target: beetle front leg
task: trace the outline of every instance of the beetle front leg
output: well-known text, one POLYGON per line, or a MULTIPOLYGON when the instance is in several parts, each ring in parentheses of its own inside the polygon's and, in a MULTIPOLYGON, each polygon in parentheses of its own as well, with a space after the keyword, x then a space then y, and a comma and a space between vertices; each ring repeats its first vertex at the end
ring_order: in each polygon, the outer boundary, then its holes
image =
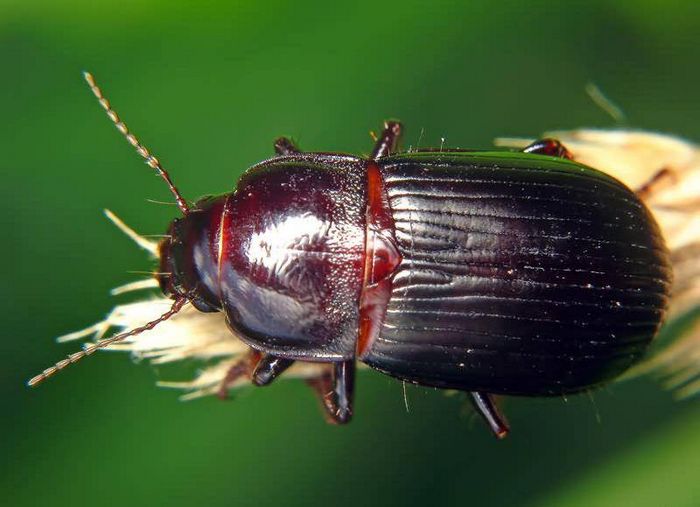
POLYGON ((495 403, 492 395, 487 393, 479 392, 471 392, 470 394, 473 405, 476 411, 481 415, 497 438, 501 439, 506 437, 510 429, 505 417, 501 414, 495 403))
POLYGON ((372 152, 371 157, 374 160, 393 154, 396 150, 401 136, 402 126, 400 122, 392 121, 388 121, 384 123, 384 128, 381 135, 377 141, 372 152))
POLYGON ((522 152, 527 153, 538 154, 564 158, 569 160, 573 160, 573 156, 561 142, 555 139, 550 138, 546 138, 541 140, 536 141, 523 149, 522 152))
POLYGON ((274 149, 276 154, 281 156, 294 154, 297 153, 301 153, 301 151, 291 139, 286 137, 281 137, 276 139, 274 143, 274 149))
POLYGON ((354 359, 333 364, 332 372, 327 372, 318 378, 310 379, 307 382, 314 390, 317 394, 325 411, 327 421, 334 424, 345 424, 349 422, 352 416, 353 410, 355 363, 354 359))
POLYGON ((282 358, 271 354, 263 354, 252 372, 252 383, 257 386, 264 386, 269 384, 276 378, 293 364, 294 360, 282 358))

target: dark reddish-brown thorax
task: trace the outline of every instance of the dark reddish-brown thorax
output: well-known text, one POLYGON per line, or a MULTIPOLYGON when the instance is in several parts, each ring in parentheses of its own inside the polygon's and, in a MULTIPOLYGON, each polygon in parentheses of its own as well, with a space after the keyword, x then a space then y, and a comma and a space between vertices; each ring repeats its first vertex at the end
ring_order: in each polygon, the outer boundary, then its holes
POLYGON ((201 200, 186 217, 172 222, 168 238, 161 246, 161 271, 170 274, 160 278, 164 292, 187 296, 201 311, 223 310, 232 329, 254 349, 286 358, 325 361, 347 360, 363 353, 377 335, 391 291, 391 274, 401 260, 393 238, 393 222, 377 163, 356 158, 322 154, 301 154, 276 158, 253 167, 241 180, 235 192, 223 196, 201 200))
POLYGON ((273 159, 252 168, 239 182, 236 192, 228 197, 225 209, 219 273, 222 306, 230 326, 253 348, 287 358, 327 361, 349 359, 354 356, 359 317, 358 303, 362 288, 364 261, 366 198, 367 190, 362 160, 352 157, 318 154, 299 154, 273 159))

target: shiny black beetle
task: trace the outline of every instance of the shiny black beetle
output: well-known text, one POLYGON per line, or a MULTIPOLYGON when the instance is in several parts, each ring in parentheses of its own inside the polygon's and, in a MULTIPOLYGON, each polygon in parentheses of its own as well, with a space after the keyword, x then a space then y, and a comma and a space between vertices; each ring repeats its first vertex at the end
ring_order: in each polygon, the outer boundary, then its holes
POLYGON ((401 124, 389 121, 368 158, 329 153, 302 153, 286 137, 275 142, 276 156, 249 169, 231 193, 201 200, 190 209, 156 159, 130 134, 88 74, 87 81, 112 119, 150 165, 166 179, 185 217, 174 220, 160 246, 159 282, 163 292, 175 301, 170 312, 144 327, 95 344, 31 380, 32 385, 92 351, 153 326, 177 312, 187 301, 203 312, 224 312, 231 329, 252 348, 250 354, 231 370, 228 380, 247 374, 255 385, 266 385, 295 361, 331 363, 330 373, 311 382, 320 393, 330 420, 341 424, 351 419, 355 360, 384 373, 415 384, 469 391, 476 407, 499 438, 509 430, 491 395, 553 396, 585 390, 615 378, 642 356, 664 319, 672 272, 664 242, 652 215, 632 191, 610 176, 573 162, 565 148, 555 140, 543 140, 519 152, 431 150, 397 153, 401 124))

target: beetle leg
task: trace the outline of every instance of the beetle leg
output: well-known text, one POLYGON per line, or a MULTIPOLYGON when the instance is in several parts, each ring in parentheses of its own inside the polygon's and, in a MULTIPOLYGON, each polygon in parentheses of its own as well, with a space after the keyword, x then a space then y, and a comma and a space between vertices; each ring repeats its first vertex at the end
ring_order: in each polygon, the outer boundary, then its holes
POLYGON ((306 382, 313 390, 321 403, 326 420, 330 423, 336 423, 333 417, 334 411, 331 406, 330 402, 328 400, 331 395, 333 389, 332 374, 330 370, 327 370, 318 377, 307 379, 306 382))
POLYGON ((493 395, 481 392, 471 392, 470 396, 475 409, 482 417, 486 422, 496 437, 500 439, 505 438, 510 430, 509 426, 505 418, 500 412, 494 401, 493 395))
POLYGON ((288 155, 297 153, 301 153, 301 151, 291 139, 286 137, 281 137, 276 139, 274 143, 274 149, 277 155, 288 155))
POLYGON ((377 140, 371 155, 371 159, 375 160, 379 158, 391 155, 396 151, 401 136, 402 126, 400 122, 392 121, 388 121, 384 123, 384 128, 381 135, 377 140))
POLYGON ((555 139, 550 138, 546 138, 541 140, 536 141, 523 149, 523 153, 528 153, 545 155, 563 158, 573 160, 573 156, 561 142, 555 139))
POLYGON ((216 395, 221 399, 224 400, 228 398, 228 389, 238 380, 242 377, 250 377, 256 364, 260 361, 260 352, 251 349, 248 353, 234 363, 229 369, 220 384, 216 395))
POLYGON ((354 359, 334 364, 333 387, 333 394, 332 398, 336 409, 335 415, 339 423, 345 423, 349 422, 352 416, 354 391, 355 363, 354 359))
POLYGON ((669 186, 677 181, 675 176, 672 171, 667 168, 662 168, 657 172, 645 183, 636 189, 635 191, 638 197, 643 200, 648 199, 653 194, 669 186))
POLYGON ((308 385, 312 387, 319 397, 325 412, 327 421, 334 424, 344 424, 349 422, 352 416, 353 410, 354 379, 355 367, 354 359, 342 362, 334 363, 332 372, 328 371, 319 377, 307 380, 308 385))
POLYGON ((294 360, 282 358, 271 354, 263 354, 252 372, 252 383, 257 386, 264 386, 269 384, 278 376, 293 364, 294 360))

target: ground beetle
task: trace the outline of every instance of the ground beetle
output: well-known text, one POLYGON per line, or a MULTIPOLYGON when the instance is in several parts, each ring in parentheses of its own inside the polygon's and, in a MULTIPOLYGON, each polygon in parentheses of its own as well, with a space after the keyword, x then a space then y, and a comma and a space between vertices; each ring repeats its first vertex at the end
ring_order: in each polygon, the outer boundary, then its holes
POLYGON ((388 121, 369 158, 332 153, 303 153, 286 137, 274 142, 277 156, 253 166, 243 176, 233 192, 187 204, 155 157, 127 130, 89 74, 85 74, 91 88, 114 123, 149 164, 165 179, 184 216, 173 221, 160 247, 159 285, 174 302, 170 311, 145 326, 90 345, 31 380, 32 386, 69 364, 105 346, 151 328, 176 313, 187 301, 203 312, 225 312, 229 327, 250 346, 250 354, 229 372, 227 382, 248 375, 255 385, 267 385, 295 361, 332 363, 332 372, 311 382, 322 399, 330 421, 343 424, 351 419, 355 364, 358 360, 381 372, 414 384, 469 391, 475 406, 498 437, 509 430, 491 395, 556 396, 585 390, 615 378, 642 356, 663 320, 669 296, 671 269, 664 241, 650 212, 630 189, 606 174, 573 162, 566 149, 554 139, 540 141, 519 152, 487 152, 443 149, 396 152, 402 125, 388 121))

